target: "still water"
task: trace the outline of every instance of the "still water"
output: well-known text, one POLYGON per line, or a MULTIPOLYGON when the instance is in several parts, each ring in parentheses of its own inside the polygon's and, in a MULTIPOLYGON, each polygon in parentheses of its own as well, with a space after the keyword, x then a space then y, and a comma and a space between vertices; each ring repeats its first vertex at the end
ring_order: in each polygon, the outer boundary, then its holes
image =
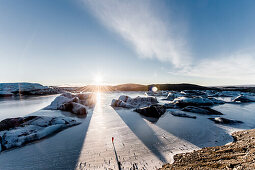
POLYGON ((24 116, 41 109, 42 108, 43 108, 51 103, 57 95, 49 95, 47 96, 38 96, 26 97, 22 96, 20 97, 16 97, 10 98, 12 97, 4 98, 0 98, 0 121, 4 119, 13 117, 24 116))

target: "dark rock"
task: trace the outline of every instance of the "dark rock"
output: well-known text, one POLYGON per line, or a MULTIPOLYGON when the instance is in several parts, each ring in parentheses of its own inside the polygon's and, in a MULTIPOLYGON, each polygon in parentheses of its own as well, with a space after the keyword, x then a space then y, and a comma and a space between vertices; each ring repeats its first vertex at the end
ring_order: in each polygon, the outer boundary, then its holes
POLYGON ((209 119, 215 122, 215 123, 222 124, 230 124, 243 123, 242 121, 234 120, 229 119, 220 117, 215 117, 217 118, 207 118, 209 119))
POLYGON ((240 102, 242 103, 249 102, 255 102, 255 96, 249 96, 241 95, 237 97, 232 101, 236 102, 240 102))
POLYGON ((181 117, 191 118, 196 119, 196 116, 192 116, 184 113, 180 113, 172 112, 170 113, 174 116, 181 117))
POLYGON ((195 113, 209 115, 224 115, 220 112, 215 110, 210 108, 211 107, 203 107, 189 106, 184 107, 186 108, 180 109, 183 111, 195 113))
POLYGON ((0 131, 8 130, 13 128, 21 126, 22 124, 28 121, 36 118, 38 116, 26 116, 28 117, 23 117, 11 118, 5 119, 0 122, 0 131))
POLYGON ((139 113, 145 116, 149 117, 153 117, 158 118, 165 113, 166 109, 164 106, 158 105, 152 105, 150 106, 137 109, 134 110, 134 111, 139 113))
POLYGON ((1 121, 0 124, 0 131, 12 129, 13 128, 19 126, 23 123, 23 118, 19 118, 19 117, 17 118, 9 118, 1 121))
POLYGON ((87 113, 86 107, 83 105, 78 103, 72 102, 67 102, 69 103, 65 103, 60 106, 59 109, 63 111, 68 111, 74 114, 79 115, 86 115, 87 113))

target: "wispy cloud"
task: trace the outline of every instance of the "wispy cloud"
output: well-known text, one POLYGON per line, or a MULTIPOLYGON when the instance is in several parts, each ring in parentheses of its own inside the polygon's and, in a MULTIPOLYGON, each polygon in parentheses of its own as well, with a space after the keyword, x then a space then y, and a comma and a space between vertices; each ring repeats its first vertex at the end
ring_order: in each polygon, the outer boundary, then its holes
POLYGON ((226 55, 219 54, 214 57, 208 57, 197 59, 190 52, 189 47, 185 39, 185 36, 178 36, 183 33, 181 29, 176 30, 178 27, 172 19, 164 20, 165 16, 155 11, 155 1, 147 0, 82 0, 95 16, 100 20, 102 24, 106 26, 111 30, 117 33, 132 45, 140 56, 146 58, 155 58, 161 61, 171 63, 176 67, 170 67, 171 69, 170 74, 176 75, 214 79, 239 80, 245 80, 245 83, 255 83, 255 53, 247 52, 236 52, 226 55), (176 37, 176 32, 178 33, 176 37))
POLYGON ((177 67, 182 67, 185 65, 189 64, 189 54, 186 45, 185 39, 175 36, 172 29, 177 26, 170 27, 175 24, 165 20, 154 10, 153 6, 152 1, 148 0, 129 0, 125 1, 121 0, 83 0, 86 6, 90 8, 92 13, 105 25, 110 29, 118 33, 119 34, 132 45, 140 56, 146 58, 156 58, 162 61, 166 61, 171 63, 177 67))
POLYGON ((203 78, 222 79, 227 81, 228 80, 236 80, 240 81, 240 84, 247 83, 255 83, 255 53, 249 52, 245 52, 242 51, 238 52, 233 52, 233 54, 225 55, 225 56, 206 59, 199 61, 195 64, 192 66, 186 67, 182 69, 171 71, 169 72, 170 74, 181 75, 198 77, 203 78))

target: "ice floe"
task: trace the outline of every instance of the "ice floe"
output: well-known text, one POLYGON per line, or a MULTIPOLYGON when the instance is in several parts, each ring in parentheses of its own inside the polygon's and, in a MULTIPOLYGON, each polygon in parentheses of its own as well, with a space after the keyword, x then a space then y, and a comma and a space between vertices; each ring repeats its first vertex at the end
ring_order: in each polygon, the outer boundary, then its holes
POLYGON ((140 108, 135 109, 134 111, 139 113, 145 116, 150 117, 158 118, 165 113, 166 109, 164 106, 160 105, 151 105, 151 106, 140 108))
POLYGON ((209 119, 215 122, 215 123, 224 124, 230 124, 243 123, 242 121, 237 120, 233 120, 221 117, 218 117, 214 118, 207 118, 209 119))
POLYGON ((206 98, 199 96, 195 96, 197 97, 180 97, 173 100, 173 103, 176 105, 184 107, 185 106, 191 106, 189 105, 196 106, 202 106, 207 105, 205 106, 210 106, 218 104, 224 104, 225 102, 221 100, 218 100, 214 98, 206 98))
POLYGON ((96 100, 94 94, 90 93, 79 94, 65 93, 55 98, 55 100, 48 106, 43 109, 50 110, 57 110, 68 111, 75 114, 79 115, 83 115, 87 114, 87 107, 93 107, 95 104, 96 100))
POLYGON ((255 96, 241 95, 237 96, 234 100, 233 98, 233 102, 239 102, 243 103, 248 102, 255 102, 255 96))
POLYGON ((158 102, 156 98, 154 97, 143 97, 137 96, 139 97, 132 98, 128 96, 123 95, 118 98, 120 99, 113 99, 111 105, 112 107, 116 107, 131 108, 137 108, 149 106, 153 104, 157 104, 158 102))
POLYGON ((80 122, 75 119, 67 117, 55 117, 35 116, 26 116, 28 117, 24 117, 12 118, 6 119, 0 122, 0 152, 11 148, 21 146, 27 143, 29 143, 33 141, 38 140, 52 134, 62 130, 65 128, 76 125, 80 124, 80 122))
POLYGON ((211 107, 201 107, 191 106, 187 106, 182 109, 181 110, 183 111, 195 113, 209 115, 224 115, 220 112, 215 110, 210 108, 211 107))
POLYGON ((181 117, 191 118, 196 119, 196 116, 192 116, 185 113, 176 112, 172 112, 170 113, 174 116, 181 117))

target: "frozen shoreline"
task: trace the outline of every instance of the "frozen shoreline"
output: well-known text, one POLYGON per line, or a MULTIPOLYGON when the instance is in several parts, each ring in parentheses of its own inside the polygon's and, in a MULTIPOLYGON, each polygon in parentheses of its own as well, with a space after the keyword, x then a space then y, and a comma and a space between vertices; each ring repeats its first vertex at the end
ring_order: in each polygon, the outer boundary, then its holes
MULTIPOLYGON (((176 117, 166 112, 161 118, 154 122, 149 119, 138 114, 129 109, 113 109, 110 105, 112 99, 122 94, 127 94, 124 93, 112 93, 102 94, 99 102, 94 109, 90 109, 86 118, 73 115, 67 112, 47 110, 41 110, 29 115, 60 116, 73 116, 80 120, 81 124, 62 131, 44 140, 27 145, 23 147, 1 153, 0 160, 0 169, 41 169, 53 169, 57 168, 66 169, 72 169, 93 168, 97 169, 104 168, 116 168, 116 162, 111 141, 111 137, 115 137, 115 146, 120 161, 125 170, 135 165, 139 168, 152 169, 160 168, 164 163, 173 162, 173 155, 184 152, 190 152, 195 149, 199 149, 206 146, 212 146, 223 145, 232 141, 231 132, 243 129, 240 126, 232 127, 214 124, 212 121, 208 120, 208 116, 189 113, 192 115, 196 115, 197 119, 191 119, 176 117)), ((214 107, 220 111, 231 117, 227 112, 231 113, 233 106, 225 105, 214 107)), ((133 92, 128 94, 130 97, 142 96, 141 93, 133 92)), ((245 105, 245 109, 253 109, 253 105, 245 105)), ((237 109, 241 105, 235 105, 237 109)), ((236 115, 231 115, 235 118, 236 115)))
POLYGON ((235 132, 232 134, 234 141, 228 144, 221 146, 212 147, 208 147, 189 153, 178 154, 174 156, 175 161, 173 163, 164 165, 160 170, 181 169, 238 169, 255 169, 254 156, 254 148, 255 144, 254 141, 255 133, 255 129, 250 129, 252 130, 247 130, 235 132))

